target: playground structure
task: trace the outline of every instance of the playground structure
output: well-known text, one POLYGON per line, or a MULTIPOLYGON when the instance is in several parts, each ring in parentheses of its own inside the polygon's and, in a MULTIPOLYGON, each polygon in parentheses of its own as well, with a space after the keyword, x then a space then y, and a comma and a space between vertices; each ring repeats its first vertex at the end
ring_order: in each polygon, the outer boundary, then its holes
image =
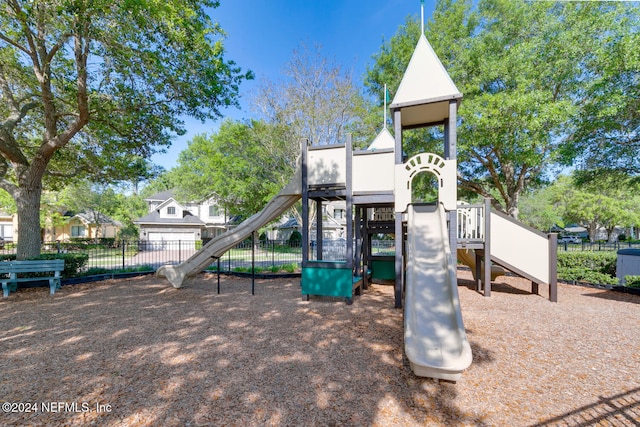
POLYGON ((419 40, 390 108, 393 116, 394 137, 385 127, 366 150, 353 150, 350 135, 344 144, 310 147, 303 143, 297 171, 291 181, 262 211, 248 219, 235 229, 213 239, 189 259, 178 266, 162 266, 157 274, 165 277, 178 289, 185 279, 202 271, 234 245, 277 218, 301 199, 303 224, 301 291, 302 297, 323 296, 343 297, 349 303, 367 287, 370 279, 393 279, 395 283, 395 306, 405 309, 405 351, 415 375, 456 381, 472 361, 471 349, 465 333, 457 289, 456 267, 458 259, 456 250, 468 251, 459 259, 471 265, 478 291, 490 296, 492 275, 506 273, 491 266, 493 262, 532 281, 532 292, 538 293, 538 284, 548 284, 551 301, 557 301, 555 262, 555 235, 546 236, 490 209, 489 200, 480 205, 457 204, 456 127, 457 110, 462 97, 423 34, 419 40), (323 205, 336 199, 346 204, 345 256, 339 260, 330 255, 323 243, 323 205), (422 152, 406 160, 403 155, 403 130, 430 126, 443 126, 443 155, 422 152), (412 201, 412 181, 423 172, 433 174, 437 180, 438 200, 435 204, 419 204, 412 201), (381 255, 373 252, 372 237, 380 234, 394 235, 395 253, 381 255), (308 232, 315 217, 315 238, 312 242, 308 232))

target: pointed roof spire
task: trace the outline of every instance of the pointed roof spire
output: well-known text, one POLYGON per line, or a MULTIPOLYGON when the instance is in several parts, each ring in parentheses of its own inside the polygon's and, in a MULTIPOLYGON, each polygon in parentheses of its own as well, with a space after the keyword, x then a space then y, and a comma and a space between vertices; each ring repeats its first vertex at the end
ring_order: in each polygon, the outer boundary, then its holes
POLYGON ((395 148, 395 140, 389 131, 385 126, 379 133, 367 149, 369 151, 380 150, 384 149, 395 148))
POLYGON ((414 107, 409 111, 403 111, 402 126, 417 125, 441 121, 448 117, 448 101, 453 99, 460 100, 462 96, 424 35, 421 35, 390 107, 393 110, 414 107), (434 104, 429 107, 425 106, 429 104, 434 104), (418 106, 424 106, 417 110, 418 106))

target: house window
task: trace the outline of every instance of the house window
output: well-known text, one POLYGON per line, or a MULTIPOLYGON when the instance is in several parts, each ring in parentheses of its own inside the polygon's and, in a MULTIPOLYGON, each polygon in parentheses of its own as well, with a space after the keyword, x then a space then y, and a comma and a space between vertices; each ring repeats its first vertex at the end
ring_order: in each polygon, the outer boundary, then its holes
POLYGON ((12 239, 13 235, 13 225, 0 225, 0 236, 5 239, 12 239))
POLYGON ((334 219, 344 219, 345 217, 345 209, 334 209, 334 219))
POLYGON ((176 214, 176 208, 174 206, 170 206, 168 207, 167 208, 167 215, 175 216, 176 214))
POLYGON ((209 208, 209 217, 215 217, 220 216, 220 210, 218 206, 216 205, 210 205, 209 208))
POLYGON ((71 237, 85 237, 86 235, 86 227, 82 225, 72 225, 71 228, 71 237))

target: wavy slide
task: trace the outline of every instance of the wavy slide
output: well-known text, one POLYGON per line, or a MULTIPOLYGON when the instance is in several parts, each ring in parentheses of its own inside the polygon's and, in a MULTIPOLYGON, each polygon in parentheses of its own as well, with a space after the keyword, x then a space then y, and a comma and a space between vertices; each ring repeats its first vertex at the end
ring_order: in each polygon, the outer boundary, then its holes
MULTIPOLYGON (((458 249, 457 252, 458 260, 470 268, 472 275, 474 280, 477 280, 476 273, 476 255, 474 249, 458 249)), ((494 281, 497 277, 505 275, 506 271, 502 268, 493 264, 491 266, 491 281, 494 281)), ((484 263, 481 266, 481 274, 484 275, 484 263)))
POLYGON ((405 303, 405 351, 413 371, 417 376, 456 381, 460 378, 463 371, 470 366, 472 359, 471 349, 467 339, 462 318, 457 288, 456 266, 454 265, 449 242, 444 209, 442 205, 410 205, 408 215, 407 265, 405 303))
POLYGON ((237 227, 222 234, 213 239, 197 252, 184 262, 176 266, 170 265, 161 266, 156 273, 159 277, 166 277, 175 288, 180 288, 186 278, 197 274, 208 267, 211 263, 237 244, 250 236, 255 231, 278 218, 296 203, 301 197, 301 170, 299 166, 294 176, 287 186, 271 200, 267 204, 261 211, 244 221, 237 227))

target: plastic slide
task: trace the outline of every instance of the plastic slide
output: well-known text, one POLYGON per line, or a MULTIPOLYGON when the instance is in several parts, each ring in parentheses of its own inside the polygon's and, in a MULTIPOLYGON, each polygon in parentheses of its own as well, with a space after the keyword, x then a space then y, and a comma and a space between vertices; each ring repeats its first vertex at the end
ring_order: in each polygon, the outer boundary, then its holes
POLYGON ((454 264, 449 242, 444 209, 442 205, 410 205, 408 210, 406 291, 405 296, 405 351, 413 371, 417 376, 456 381, 460 378, 462 371, 469 367, 472 361, 472 354, 463 324, 457 288, 456 268, 454 264))
MULTIPOLYGON (((464 264, 470 268, 473 276, 473 280, 477 280, 476 275, 476 255, 474 250, 470 249, 458 249, 457 252, 458 259, 464 264)), ((506 271, 502 268, 498 266, 491 264, 491 281, 494 281, 497 277, 505 275, 506 271)), ((481 265, 481 272, 484 273, 484 265, 481 265)))
POLYGON ((157 271, 158 276, 167 278, 175 288, 180 288, 186 278, 197 274, 208 267, 211 263, 237 244, 250 236, 255 231, 281 216, 301 198, 301 170, 299 166, 294 176, 287 186, 271 200, 267 204, 261 211, 244 221, 235 228, 224 233, 211 240, 201 249, 184 262, 176 266, 170 265, 161 266, 157 271))

